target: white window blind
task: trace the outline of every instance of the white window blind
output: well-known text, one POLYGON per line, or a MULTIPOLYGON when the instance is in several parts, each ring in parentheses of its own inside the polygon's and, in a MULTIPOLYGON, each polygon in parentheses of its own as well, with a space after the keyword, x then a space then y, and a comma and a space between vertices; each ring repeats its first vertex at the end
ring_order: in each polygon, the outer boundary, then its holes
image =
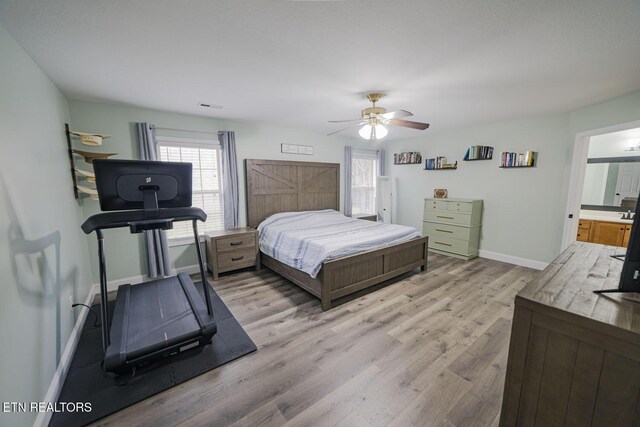
MULTIPOLYGON (((206 232, 224 229, 223 208, 223 190, 222 186, 220 146, 214 142, 162 137, 157 137, 158 156, 160 161, 185 162, 191 163, 193 168, 192 195, 192 206, 200 208, 207 214, 207 222, 198 224, 198 229, 200 236, 206 232)), ((190 221, 174 222, 174 228, 167 231, 167 238, 173 241, 192 241, 193 237, 192 225, 190 221)))
POLYGON ((374 150, 352 150, 352 175, 351 179, 352 191, 352 215, 361 214, 372 214, 376 213, 375 206, 377 166, 377 152, 374 150))

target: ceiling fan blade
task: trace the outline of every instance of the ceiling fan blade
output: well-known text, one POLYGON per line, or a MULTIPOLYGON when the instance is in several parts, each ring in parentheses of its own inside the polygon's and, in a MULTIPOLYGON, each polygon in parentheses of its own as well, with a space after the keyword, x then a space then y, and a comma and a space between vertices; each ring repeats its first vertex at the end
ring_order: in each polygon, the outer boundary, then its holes
POLYGON ((395 118, 412 116, 414 115, 410 112, 405 110, 398 110, 390 112, 378 115, 386 119, 395 119, 395 118))
POLYGON ((429 126, 429 124, 425 123, 410 121, 398 119, 392 119, 390 120, 389 120, 388 124, 392 125, 399 126, 416 129, 423 130, 427 129, 429 126))
POLYGON ((361 120, 360 122, 353 125, 349 126, 346 127, 330 133, 326 135, 329 136, 353 127, 360 126, 366 123, 367 123, 367 121, 363 121, 361 120))
POLYGON ((327 121, 330 123, 344 123, 351 122, 362 121, 362 118, 357 118, 359 119, 345 120, 333 120, 327 121))

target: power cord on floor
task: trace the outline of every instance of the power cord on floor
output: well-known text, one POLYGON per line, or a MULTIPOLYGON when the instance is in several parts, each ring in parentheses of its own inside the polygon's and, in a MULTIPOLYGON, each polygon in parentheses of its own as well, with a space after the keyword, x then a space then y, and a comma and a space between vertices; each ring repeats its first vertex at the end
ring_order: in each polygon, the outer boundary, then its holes
POLYGON ((97 327, 101 325, 98 324, 98 316, 94 309, 91 307, 85 304, 81 303, 74 303, 76 304, 72 304, 72 308, 74 308, 78 306, 83 306, 87 308, 93 313, 94 317, 94 322, 93 327, 97 327))

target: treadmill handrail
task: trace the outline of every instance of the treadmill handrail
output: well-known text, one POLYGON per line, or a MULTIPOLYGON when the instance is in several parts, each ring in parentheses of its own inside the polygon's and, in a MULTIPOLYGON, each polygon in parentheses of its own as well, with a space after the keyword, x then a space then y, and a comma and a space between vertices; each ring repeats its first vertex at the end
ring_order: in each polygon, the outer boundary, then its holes
MULTIPOLYGON (((121 211, 100 213, 91 216, 83 223, 81 227, 85 234, 89 234, 97 230, 116 228, 129 227, 130 223, 138 221, 148 220, 143 210, 134 210, 132 211, 121 211)), ((204 222, 208 216, 200 208, 190 207, 186 208, 167 208, 159 209, 158 215, 153 219, 173 219, 174 221, 199 220, 204 222)))

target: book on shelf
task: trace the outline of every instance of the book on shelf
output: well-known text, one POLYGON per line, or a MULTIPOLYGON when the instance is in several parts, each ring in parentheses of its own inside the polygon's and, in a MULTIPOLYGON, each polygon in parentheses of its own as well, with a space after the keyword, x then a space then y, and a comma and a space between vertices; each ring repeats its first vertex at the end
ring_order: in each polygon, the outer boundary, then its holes
POLYGON ((492 159, 493 151, 493 147, 489 146, 477 145, 473 145, 475 146, 470 146, 467 150, 465 155, 464 160, 487 160, 492 159))
POLYGON ((527 151, 523 153, 507 152, 503 152, 501 156, 501 162, 500 167, 506 168, 513 167, 533 167, 536 165, 537 157, 537 152, 533 151, 527 151))
POLYGON ((457 169, 457 161, 454 163, 447 163, 446 158, 447 157, 441 156, 433 158, 429 158, 425 160, 425 170, 451 169, 457 169))
POLYGON ((394 153, 394 164, 419 164, 423 161, 420 152, 403 152, 401 153, 394 153))

